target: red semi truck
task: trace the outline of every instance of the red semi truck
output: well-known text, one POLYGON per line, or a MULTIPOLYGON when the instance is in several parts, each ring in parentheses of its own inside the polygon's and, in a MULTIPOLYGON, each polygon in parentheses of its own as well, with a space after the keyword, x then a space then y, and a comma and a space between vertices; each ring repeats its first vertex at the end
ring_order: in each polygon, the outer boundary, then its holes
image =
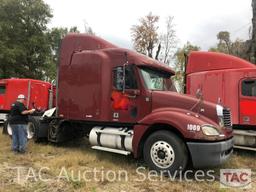
POLYGON ((232 112, 232 118, 234 133, 234 137, 235 147, 245 149, 256 150, 256 66, 253 64, 239 58, 221 53, 207 52, 191 52, 189 56, 186 71, 186 93, 194 96, 199 92, 201 92, 205 100, 221 104, 230 108, 232 112))
MULTIPOLYGON (((0 122, 4 125, 3 132, 12 135, 11 130, 8 124, 8 115, 10 111, 11 104, 16 101, 18 94, 23 94, 27 97, 26 104, 27 108, 37 108, 36 116, 39 116, 41 114, 39 111, 43 112, 50 108, 54 107, 54 86, 50 83, 38 80, 28 79, 10 78, 12 79, 1 79, 0 82, 0 122)), ((33 127, 36 121, 35 116, 29 118, 30 122, 28 128, 28 138, 33 137, 33 127)))
POLYGON ((120 48, 98 37, 79 34, 69 34, 62 41, 57 72, 56 107, 45 112, 40 122, 40 126, 35 129, 35 140, 46 138, 52 142, 61 142, 71 138, 88 136, 93 149, 117 153, 125 155, 133 154, 135 158, 143 157, 150 168, 160 171, 168 171, 173 172, 181 167, 184 170, 189 162, 195 167, 203 167, 219 165, 228 159, 232 153, 233 143, 232 130, 229 110, 219 105, 208 102, 203 102, 195 97, 178 94, 172 84, 170 77, 174 75, 174 71, 165 65, 131 50, 120 48))

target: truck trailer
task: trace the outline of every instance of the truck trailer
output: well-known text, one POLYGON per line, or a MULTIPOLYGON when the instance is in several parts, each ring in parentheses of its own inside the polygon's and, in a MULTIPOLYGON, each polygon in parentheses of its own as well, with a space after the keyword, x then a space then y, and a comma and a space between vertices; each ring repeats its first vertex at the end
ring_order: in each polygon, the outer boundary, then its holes
POLYGON ((205 102, 192 96, 184 95, 177 93, 171 81, 174 71, 166 65, 161 63, 146 56, 130 50, 118 47, 98 37, 82 34, 69 34, 62 40, 57 70, 56 93, 56 107, 46 111, 40 121, 40 126, 36 127, 34 139, 38 140, 45 138, 52 142, 63 142, 69 139, 87 136, 93 149, 127 155, 131 154, 136 158, 143 158, 150 168, 159 171, 168 171, 172 173, 176 170, 183 170, 190 164, 197 168, 202 167, 216 166, 226 161, 232 153, 233 145, 232 129, 229 109, 209 102, 205 102))
POLYGON ((199 51, 197 52, 191 52, 188 58, 188 62, 186 66, 186 93, 196 96, 200 91, 205 100, 220 104, 229 107, 232 112, 232 118, 234 134, 234 143, 236 148, 256 150, 256 66, 248 61, 229 55, 221 53, 209 52, 203 52, 199 51))
POLYGON ((16 101, 18 94, 22 94, 26 96, 26 108, 36 108, 36 113, 32 116, 29 117, 28 129, 28 138, 32 138, 35 124, 36 124, 43 112, 55 106, 55 87, 50 83, 39 80, 29 79, 12 78, 8 79, 0 79, 0 122, 3 126, 3 133, 6 134, 13 135, 8 121, 8 115, 10 111, 11 105, 16 101))

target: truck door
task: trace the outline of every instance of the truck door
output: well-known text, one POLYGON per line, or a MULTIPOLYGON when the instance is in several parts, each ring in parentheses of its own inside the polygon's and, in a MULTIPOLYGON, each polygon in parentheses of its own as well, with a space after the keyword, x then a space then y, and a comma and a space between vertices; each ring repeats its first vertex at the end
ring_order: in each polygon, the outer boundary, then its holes
POLYGON ((125 75, 123 71, 124 67, 123 66, 115 67, 112 73, 112 92, 111 99, 112 121, 119 122, 130 123, 134 123, 142 118, 151 111, 151 106, 149 100, 145 99, 146 98, 144 94, 140 89, 140 86, 138 80, 138 75, 136 72, 136 67, 133 65, 127 65, 125 68, 125 75), (124 84, 126 89, 123 89, 124 84), (125 83, 123 82, 125 78, 125 83))
POLYGON ((240 124, 255 125, 256 125, 256 78, 252 78, 248 79, 245 79, 241 80, 240 85, 240 95, 239 99, 240 119, 239 117, 240 124))

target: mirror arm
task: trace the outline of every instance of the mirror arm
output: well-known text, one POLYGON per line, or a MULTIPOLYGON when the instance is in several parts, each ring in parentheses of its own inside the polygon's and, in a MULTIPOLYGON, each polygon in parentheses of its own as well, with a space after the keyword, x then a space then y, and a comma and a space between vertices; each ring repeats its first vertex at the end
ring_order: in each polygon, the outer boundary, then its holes
POLYGON ((122 90, 124 94, 125 92, 125 87, 126 85, 125 80, 126 76, 125 72, 125 68, 126 62, 123 66, 123 90, 122 90))

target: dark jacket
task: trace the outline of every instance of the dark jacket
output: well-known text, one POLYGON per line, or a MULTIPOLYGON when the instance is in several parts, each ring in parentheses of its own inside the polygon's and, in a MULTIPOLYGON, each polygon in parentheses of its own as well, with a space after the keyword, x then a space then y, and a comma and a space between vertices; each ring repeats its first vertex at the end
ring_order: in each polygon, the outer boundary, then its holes
POLYGON ((9 118, 9 123, 12 124, 27 124, 28 122, 28 115, 23 115, 22 112, 26 110, 27 110, 27 109, 23 103, 16 101, 16 102, 12 104, 9 118))

